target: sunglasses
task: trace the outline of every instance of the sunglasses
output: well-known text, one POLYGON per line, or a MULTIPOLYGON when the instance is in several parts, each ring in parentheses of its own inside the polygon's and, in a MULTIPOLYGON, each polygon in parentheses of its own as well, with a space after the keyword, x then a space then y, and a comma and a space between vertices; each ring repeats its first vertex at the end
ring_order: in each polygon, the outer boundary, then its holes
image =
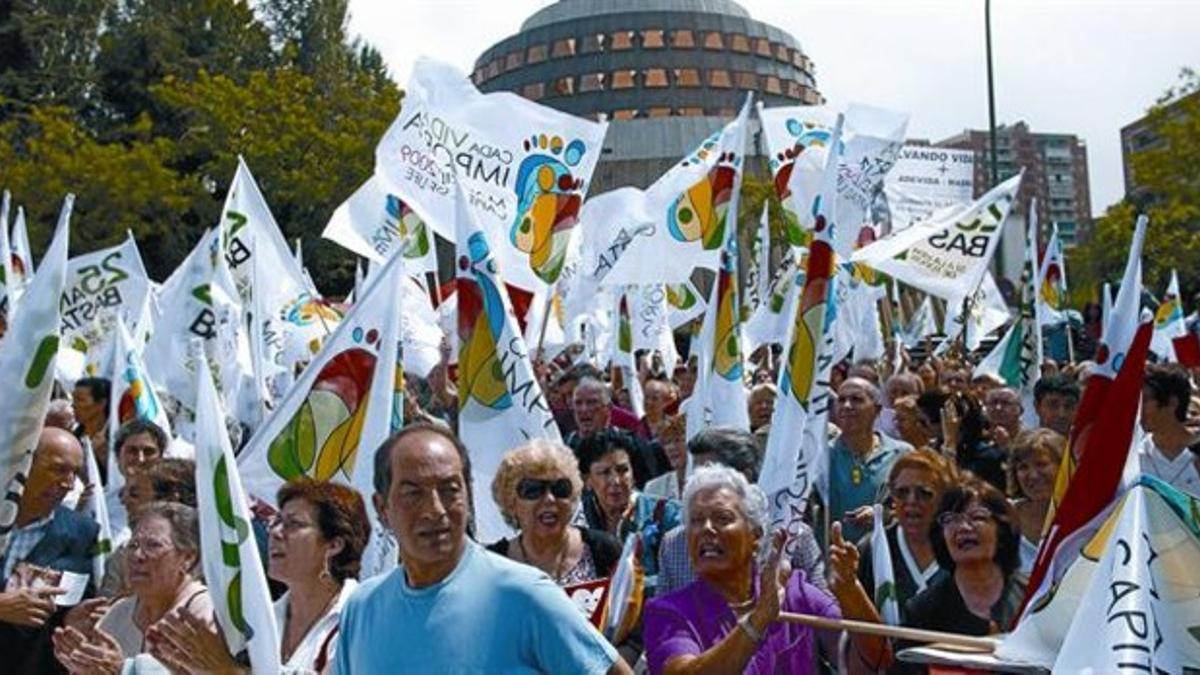
POLYGON ((517 493, 522 500, 533 501, 540 499, 549 491, 556 499, 565 500, 572 495, 573 487, 569 479, 563 478, 552 480, 543 480, 526 478, 518 482, 517 493))

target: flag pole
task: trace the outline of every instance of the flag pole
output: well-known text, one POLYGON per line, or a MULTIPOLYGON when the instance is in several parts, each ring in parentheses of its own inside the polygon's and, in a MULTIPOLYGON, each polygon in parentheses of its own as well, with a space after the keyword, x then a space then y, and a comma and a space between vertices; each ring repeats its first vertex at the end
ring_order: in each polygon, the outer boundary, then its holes
POLYGON ((970 636, 952 633, 846 619, 837 619, 798 613, 780 612, 778 619, 785 622, 798 624, 820 629, 854 632, 915 642, 945 644, 979 653, 993 653, 997 644, 996 638, 970 636))
POLYGON ((551 287, 546 295, 546 299, 543 310, 537 345, 535 351, 535 355, 534 362, 541 362, 543 353, 543 346, 551 311, 554 289, 556 285, 551 287))

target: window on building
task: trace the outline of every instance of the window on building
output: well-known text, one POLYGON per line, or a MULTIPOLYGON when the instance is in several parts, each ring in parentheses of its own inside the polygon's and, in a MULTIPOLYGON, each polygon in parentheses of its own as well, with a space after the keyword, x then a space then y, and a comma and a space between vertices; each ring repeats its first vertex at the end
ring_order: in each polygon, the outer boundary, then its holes
POLYGON ((750 53, 750 40, 746 35, 740 34, 731 34, 729 40, 731 50, 740 53, 750 53))
POLYGON ((630 70, 621 70, 612 72, 611 84, 610 88, 614 90, 634 88, 636 85, 636 71, 630 70))
POLYGON ((754 38, 754 51, 758 56, 771 57, 772 53, 770 42, 767 38, 754 38))
POLYGON ((755 73, 743 72, 735 72, 735 84, 736 88, 744 90, 757 90, 759 86, 759 78, 755 73))
POLYGON ((485 79, 490 79, 499 75, 501 70, 501 59, 497 58, 489 63, 485 75, 485 79))
POLYGON ((708 70, 708 86, 714 88, 732 88, 732 83, 729 71, 721 69, 708 70))
POLYGON ((782 95, 783 93, 782 84, 779 78, 775 76, 766 76, 765 81, 765 88, 768 93, 782 95))
POLYGON ((600 53, 604 52, 607 41, 607 36, 602 33, 585 35, 582 39, 580 46, 580 53, 584 54, 595 53, 600 53))
POLYGON ((678 115, 685 117, 695 117, 704 116, 704 109, 701 107, 682 107, 678 109, 678 115))
POLYGON ((674 79, 674 86, 681 88, 692 88, 699 87, 701 83, 698 69, 688 69, 676 69, 673 71, 674 79))
POLYGON ((560 58, 569 57, 575 55, 575 50, 576 44, 574 38, 566 38, 555 41, 552 46, 551 55, 552 58, 560 58))
POLYGON ((520 68, 523 64, 523 51, 517 50, 509 53, 505 58, 505 72, 520 68))
POLYGON ((733 108, 727 107, 710 108, 709 114, 713 116, 724 117, 735 117, 739 112, 733 108))
POLYGON ((787 93, 786 94, 789 98, 798 99, 803 99, 803 88, 801 84, 795 81, 789 80, 786 84, 787 93))
POLYGON ((691 30, 676 30, 671 32, 671 49, 691 49, 696 47, 694 34, 691 30))
POLYGON ((672 114, 672 109, 669 107, 650 107, 647 112, 647 116, 651 118, 657 118, 670 117, 672 114))
POLYGON ((589 73, 581 76, 579 90, 581 93, 585 92, 600 91, 604 90, 606 77, 605 73, 589 73))
POLYGON ((664 31, 659 29, 642 30, 642 49, 663 49, 666 45, 664 31))
POLYGON ((806 65, 806 60, 804 54, 798 49, 792 52, 792 64, 802 70, 807 70, 806 65))
POLYGON ((781 43, 777 43, 775 46, 775 56, 776 60, 785 63, 791 62, 791 50, 785 45, 781 43))
POLYGON ((545 44, 539 44, 528 47, 526 63, 532 65, 546 61, 547 57, 547 48, 545 44))
POLYGON ((521 91, 522 96, 530 100, 541 100, 545 95, 545 85, 541 82, 536 82, 524 86, 521 91))
POLYGON ((553 84, 553 88, 555 95, 562 96, 569 96, 574 94, 574 78, 571 76, 567 76, 556 79, 553 84))
POLYGON ((665 69, 656 68, 646 69, 643 74, 643 81, 642 86, 646 88, 663 88, 669 85, 665 69))
POLYGON ((705 49, 719 51, 724 49, 724 41, 721 33, 716 31, 710 31, 705 33, 703 45, 705 49))
POLYGON ((614 111, 612 117, 615 120, 628 120, 638 117, 639 113, 638 109, 623 109, 614 111))
POLYGON ((485 67, 478 67, 472 74, 472 80, 474 84, 479 85, 484 81, 484 77, 485 67))
POLYGON ((617 31, 612 34, 609 46, 609 51, 620 51, 629 50, 634 47, 634 39, 635 33, 632 31, 617 31))

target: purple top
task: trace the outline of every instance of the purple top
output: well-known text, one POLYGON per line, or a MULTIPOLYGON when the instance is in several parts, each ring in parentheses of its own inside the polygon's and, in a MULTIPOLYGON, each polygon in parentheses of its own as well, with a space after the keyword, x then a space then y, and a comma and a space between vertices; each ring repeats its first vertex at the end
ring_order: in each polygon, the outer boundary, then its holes
MULTIPOLYGON (((644 635, 650 674, 662 673, 668 660, 681 655, 699 655, 718 644, 726 635, 737 628, 737 617, 720 594, 702 578, 669 594, 651 599, 645 608, 644 635)), ((814 631, 802 625, 776 621, 768 627, 763 642, 744 670, 745 674, 764 675, 771 673, 814 673, 814 631)), ((781 610, 833 618, 841 618, 840 609, 832 597, 805 581, 803 571, 797 570, 790 576, 781 610)), ((757 574, 755 580, 755 598, 758 596, 757 574)))

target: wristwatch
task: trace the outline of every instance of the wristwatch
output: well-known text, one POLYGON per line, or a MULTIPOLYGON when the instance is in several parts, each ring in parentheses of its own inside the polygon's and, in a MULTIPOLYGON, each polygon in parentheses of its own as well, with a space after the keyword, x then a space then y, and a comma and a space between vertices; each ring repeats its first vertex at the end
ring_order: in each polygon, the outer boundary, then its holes
POLYGON ((738 627, 746 633, 756 645, 762 641, 763 635, 756 629, 754 627, 750 620, 750 614, 746 614, 739 619, 737 623, 738 627))

